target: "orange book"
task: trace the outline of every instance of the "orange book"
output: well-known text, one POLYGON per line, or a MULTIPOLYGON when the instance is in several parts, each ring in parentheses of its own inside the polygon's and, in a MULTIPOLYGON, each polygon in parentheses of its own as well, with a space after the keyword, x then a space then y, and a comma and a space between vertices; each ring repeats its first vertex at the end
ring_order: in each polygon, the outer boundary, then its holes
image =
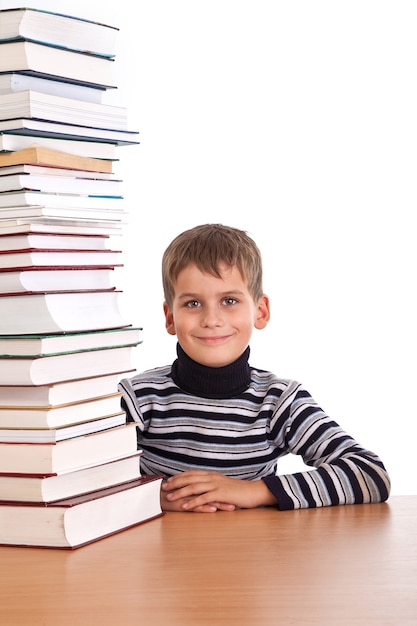
POLYGON ((112 173, 112 161, 104 159, 82 156, 35 145, 24 149, 10 152, 5 152, 0 154, 0 167, 5 166, 25 164, 45 166, 78 170, 112 173))

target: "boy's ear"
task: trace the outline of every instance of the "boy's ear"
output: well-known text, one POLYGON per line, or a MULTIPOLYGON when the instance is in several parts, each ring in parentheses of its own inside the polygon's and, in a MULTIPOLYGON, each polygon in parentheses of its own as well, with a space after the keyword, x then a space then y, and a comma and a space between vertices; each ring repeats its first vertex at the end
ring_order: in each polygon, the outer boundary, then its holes
POLYGON ((270 305, 268 295, 267 297, 264 293, 258 301, 256 316, 254 327, 257 329, 261 329, 265 328, 270 319, 270 305))
POLYGON ((168 306, 166 302, 164 302, 163 307, 165 318, 165 324, 167 332, 171 335, 176 335, 175 326, 172 312, 168 306))

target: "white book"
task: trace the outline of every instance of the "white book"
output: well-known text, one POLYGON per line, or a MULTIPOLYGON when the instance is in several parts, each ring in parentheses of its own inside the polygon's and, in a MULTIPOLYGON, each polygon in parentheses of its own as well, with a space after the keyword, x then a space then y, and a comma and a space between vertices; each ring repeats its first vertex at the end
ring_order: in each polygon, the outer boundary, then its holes
POLYGON ((50 193, 30 190, 30 191, 0 192, 0 208, 36 206, 44 206, 60 208, 70 208, 97 209, 122 210, 120 202, 123 196, 113 196, 70 194, 50 193))
MULTIPOLYGON (((66 98, 29 90, 25 91, 3 95, 0 100, 0 120, 7 120, 13 118, 34 118, 42 120, 92 127, 97 126, 117 130, 128 130, 127 119, 127 108, 106 104, 99 104, 66 98)), ((0 42, 0 70, 4 51, 0 42)))
POLYGON ((63 498, 67 498, 101 489, 138 478, 140 474, 140 460, 141 450, 130 455, 103 464, 95 465, 78 470, 40 476, 32 475, 21 475, 16 476, 9 474, 0 475, 0 500, 20 502, 51 502, 63 498))
POLYGON ((45 217, 33 216, 25 218, 5 219, 0 218, 0 235, 31 232, 32 233, 41 233, 46 231, 52 233, 60 234, 110 236, 114 236, 119 237, 122 233, 123 228, 120 222, 113 223, 89 220, 80 221, 76 219, 72 219, 68 216, 62 219, 55 217, 45 217))
POLYGON ((48 503, 4 502, 0 508, 1 543, 9 545, 50 547, 51 548, 74 549, 145 522, 152 520, 163 515, 160 502, 160 489, 163 476, 146 475, 134 480, 125 482, 115 486, 81 495, 48 503))
MULTIPOLYGON (((115 144, 104 142, 87 141, 74 139, 61 139, 57 137, 46 137, 35 135, 28 135, 8 133, 0 134, 0 151, 9 152, 19 151, 34 146, 38 146, 75 155, 109 160, 115 161, 119 160, 115 144)), ((3 167, 0 172, 3 171, 3 167)))
MULTIPOLYGON (((17 334, 32 334, 87 331, 103 329, 118 328, 128 325, 119 311, 118 301, 119 291, 101 291, 93 292, 81 291, 79 292, 64 292, 60 293, 4 295, 0 298, 0 334, 4 335, 17 334)), ((7 371, 12 367, 9 358, 6 365, 0 361, 2 372, 0 378, 0 384, 26 384, 25 382, 15 383, 7 379, 7 371)), ((47 379, 44 383, 60 380, 54 377, 53 381, 47 379)), ((84 375, 94 375, 94 371, 84 375)), ((78 377, 84 377, 79 371, 78 377)), ((55 376, 54 371, 49 374, 55 376)), ((73 378, 77 377, 75 371, 73 378)), ((101 372, 102 374, 111 372, 101 372)))
POLYGON ((102 463, 133 452, 137 449, 136 432, 136 424, 130 423, 103 431, 52 443, 0 443, 0 473, 31 473, 35 474, 52 473, 75 470, 97 463, 102 463))
POLYGON ((14 357, 0 359, 0 382, 2 386, 48 385, 54 383, 118 373, 122 371, 130 371, 132 367, 131 359, 133 346, 124 346, 107 349, 84 351, 55 355, 26 358, 14 357))
POLYGON ((71 222, 81 226, 86 225, 108 227, 112 228, 121 226, 126 223, 125 218, 126 213, 123 211, 110 210, 105 208, 99 209, 60 207, 49 207, 38 205, 30 205, 26 206, 20 206, 0 208, 0 227, 4 220, 16 220, 28 218, 32 221, 40 217, 45 224, 50 220, 55 219, 59 219, 63 224, 71 222))
POLYGON ((126 415, 123 411, 112 415, 104 415, 97 418, 89 418, 87 421, 66 426, 38 428, 33 428, 21 426, 17 421, 12 427, 0 428, 0 442, 5 443, 9 442, 14 443, 51 443, 106 430, 117 426, 121 426, 126 423, 126 415))
POLYGON ((103 290, 115 290, 117 281, 113 278, 114 272, 114 268, 97 268, 91 269, 83 268, 75 269, 71 267, 66 269, 49 268, 43 269, 38 268, 34 269, 14 271, 4 271, 0 272, 0 295, 7 294, 11 295, 26 292, 38 293, 51 292, 80 291, 103 290))
MULTIPOLYGON (((116 372, 105 375, 94 375, 67 381, 58 381, 35 386, 31 384, 21 385, 7 385, 1 384, 0 388, 1 402, 4 406, 15 407, 35 407, 56 406, 89 400, 117 392, 118 383, 121 377, 126 376, 124 372, 116 372)), ((129 374, 132 376, 135 370, 130 367, 129 374)))
MULTIPOLYGON (((16 356, 29 357, 50 355, 61 353, 117 347, 138 345, 141 341, 142 327, 125 327, 115 329, 75 333, 70 333, 18 335, 0 335, 0 356, 16 356)), ((2 402, 0 393, 0 406, 2 402)))
POLYGON ((87 51, 92 54, 113 57, 115 53, 115 47, 119 30, 117 27, 83 18, 35 8, 10 8, 0 11, 0 40, 26 39, 43 42, 51 45, 78 50, 87 51))
MULTIPOLYGON (((80 85, 60 80, 60 77, 46 78, 19 73, 13 73, 9 72, 0 75, 0 95, 28 90, 32 90, 52 95, 54 95, 97 103, 103 103, 103 96, 106 92, 105 88, 80 85)), ((1 30, 1 21, 0 23, 0 32, 1 30)))
POLYGON ((16 476, 8 474, 0 474, 0 500, 18 502, 53 502, 62 498, 66 498, 108 487, 139 478, 140 474, 140 460, 141 450, 132 454, 106 463, 102 463, 71 472, 62 472, 58 474, 52 474, 41 476, 36 476, 29 474, 20 474, 16 476))
POLYGON ((122 194, 122 181, 118 179, 106 180, 80 177, 75 169, 72 176, 51 176, 43 174, 20 173, 4 175, 0 169, 0 192, 6 192, 26 190, 31 190, 49 193, 109 196, 120 197, 122 194))
POLYGON ((66 80, 80 84, 96 85, 108 88, 114 87, 114 59, 56 47, 28 40, 19 41, 0 41, 0 72, 29 72, 40 77, 49 77, 58 76, 66 80))
POLYGON ((57 268, 66 267, 113 267, 122 265, 121 258, 121 251, 103 250, 99 251, 93 250, 76 251, 66 250, 23 250, 19 251, 4 251, 0 252, 0 270, 10 269, 40 267, 53 267, 57 268))
POLYGON ((12 119, 0 120, 0 133, 26 134, 33 137, 38 136, 75 140, 76 139, 82 139, 88 141, 101 141, 113 143, 117 145, 133 145, 138 144, 138 131, 118 130, 107 128, 100 128, 95 124, 92 126, 83 126, 71 124, 65 124, 49 120, 38 120, 25 117, 17 117, 12 119))
POLYGON ((115 240, 108 236, 90 235, 58 234, 48 233, 46 228, 40 233, 27 232, 19 234, 3 234, 0 226, 0 252, 24 250, 28 249, 49 250, 93 250, 95 251, 120 249, 112 247, 115 240))
POLYGON ((31 164, 19 164, 0 167, 0 181, 2 176, 6 176, 14 174, 27 174, 42 175, 58 177, 70 177, 85 178, 95 180, 115 180, 115 176, 114 173, 90 171, 77 169, 76 171, 62 167, 57 167, 45 165, 31 164))

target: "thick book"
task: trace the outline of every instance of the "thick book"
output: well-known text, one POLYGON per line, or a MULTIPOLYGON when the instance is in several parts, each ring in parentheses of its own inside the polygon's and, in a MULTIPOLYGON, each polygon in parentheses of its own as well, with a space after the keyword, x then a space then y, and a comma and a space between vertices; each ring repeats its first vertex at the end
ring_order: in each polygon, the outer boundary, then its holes
POLYGON ((101 464, 91 466, 70 472, 63 472, 59 474, 31 475, 21 474, 17 475, 9 474, 0 474, 0 501, 33 502, 50 502, 61 499, 73 497, 82 494, 105 488, 131 480, 140 478, 140 459, 141 451, 136 451, 135 453, 101 464))
POLYGON ((51 503, 28 503, 6 502, 0 503, 0 544, 74 549, 164 515, 160 503, 160 488, 163 477, 145 475, 138 479, 112 487, 69 499, 56 501, 51 503))
POLYGON ((121 266, 121 251, 103 250, 99 251, 93 250, 52 250, 32 249, 30 250, 24 250, 0 251, 0 272, 5 269, 12 269, 38 267, 54 267, 59 268, 64 266, 73 267, 112 267, 121 266))
POLYGON ((137 449, 136 425, 131 422, 104 431, 51 443, 0 443, 0 473, 31 474, 56 473, 75 470, 91 465, 107 462, 115 458, 132 453, 137 449))
POLYGON ((119 348, 105 348, 98 350, 72 352, 64 354, 36 357, 0 357, 0 384, 8 386, 44 385, 67 380, 73 380, 132 370, 132 346, 124 346, 119 348))
POLYGON ((41 43, 25 40, 8 42, 0 40, 0 72, 23 72, 45 78, 51 78, 58 76, 65 80, 78 84, 95 85, 103 87, 107 89, 115 87, 115 80, 114 59, 60 48, 41 43))
POLYGON ((25 190, 34 190, 48 193, 71 194, 110 196, 121 196, 123 191, 122 186, 122 182, 120 179, 104 180, 79 177, 76 170, 69 176, 60 176, 30 173, 24 173, 6 174, 2 172, 0 167, 0 192, 5 192, 25 190))
POLYGON ((120 130, 98 127, 98 125, 88 126, 82 126, 74 124, 62 123, 44 119, 40 120, 20 116, 5 120, 0 120, 0 133, 7 133, 27 135, 34 138, 39 137, 52 138, 70 140, 80 140, 99 142, 99 141, 112 143, 119 146, 126 145, 133 145, 138 144, 138 131, 126 130, 120 130))
POLYGON ((60 234, 48 232, 46 227, 43 232, 35 233, 28 231, 24 233, 12 234, 4 234, 0 225, 0 251, 14 251, 30 249, 49 250, 86 250, 99 251, 110 250, 113 243, 109 236, 101 236, 97 235, 93 236, 88 235, 82 236, 71 234, 60 234))
MULTIPOLYGON (((17 72, 9 72, 0 75, 0 96, 10 93, 18 92, 28 90, 32 90, 44 93, 97 103, 103 102, 103 96, 106 92, 106 88, 93 86, 81 85, 64 81, 59 77, 48 78, 48 79, 17 72)), ((0 31, 1 29, 1 20, 0 22, 0 31)))
MULTIPOLYGON (((4 406, 13 407, 29 407, 29 408, 50 406, 51 407, 89 400, 117 392, 117 386, 119 381, 122 376, 126 376, 126 373, 120 372, 103 375, 94 375, 83 378, 77 378, 73 380, 50 383, 35 386, 31 384, 21 385, 5 385, 1 382, 0 389, 1 402, 4 406)), ((135 371, 132 367, 128 372, 132 376, 135 371)))
MULTIPOLYGON (((0 151, 5 152, 16 152, 35 147, 73 155, 77 157, 83 157, 91 159, 100 159, 110 161, 117 161, 117 146, 112 143, 106 142, 43 136, 39 135, 26 135, 17 133, 4 133, 0 134, 0 151)), ((57 166, 55 160, 52 164, 46 163, 41 163, 41 165, 54 167, 55 175, 59 174, 62 169, 68 169, 72 172, 75 169, 85 171, 86 169, 82 162, 76 161, 76 169, 74 166, 74 161, 67 164, 57 166)), ((100 166, 105 166, 105 170, 109 170, 109 164, 99 163, 88 163, 88 166, 95 169, 87 169, 87 171, 96 172, 101 175, 104 174, 111 174, 112 172, 105 172, 97 171, 100 166)), ((0 174, 5 173, 7 167, 19 165, 26 165, 26 163, 6 163, 0 165, 1 169, 0 174)), ((29 163, 29 165, 38 165, 38 157, 34 151, 32 154, 36 159, 36 163, 29 163)))
POLYGON ((99 291, 116 290, 114 276, 115 268, 76 268, 70 267, 64 268, 47 267, 41 268, 22 269, 17 271, 0 271, 0 295, 16 295, 20 293, 68 292, 79 291, 99 291))
POLYGON ((4 295, 0 296, 0 334, 5 335, 39 334, 63 332, 76 332, 119 328, 129 326, 124 319, 119 308, 118 298, 120 291, 105 291, 85 292, 72 292, 37 294, 23 293, 11 296, 4 295))
POLYGON ((85 422, 92 421, 105 417, 122 413, 120 394, 109 389, 108 394, 97 398, 90 398, 81 402, 74 402, 57 406, 31 407, 14 407, 0 404, 0 428, 7 429, 57 429, 70 426, 80 425, 85 422))
MULTIPOLYGON (((29 118, 90 127, 102 127, 117 130, 128 130, 127 115, 126 107, 100 103, 93 103, 28 90, 1 96, 0 102, 0 120, 7 120, 15 117, 29 118)), ((4 44, 0 44, 0 68, 2 56, 4 44)))
POLYGON ((0 40, 15 40, 26 39, 45 43, 55 46, 88 52, 94 54, 109 57, 114 57, 117 38, 119 30, 117 27, 83 18, 29 7, 4 9, 0 11, 0 40))
POLYGON ((33 145, 19 150, 0 153, 0 167, 5 166, 24 164, 41 165, 59 168, 60 167, 75 170, 82 170, 93 171, 108 173, 112 173, 113 165, 111 160, 84 156, 42 146, 33 145))
MULTIPOLYGON (((121 426, 126 423, 126 416, 123 411, 118 413, 90 420, 72 425, 54 428, 27 428, 19 427, 16 423, 15 427, 5 428, 0 427, 0 443, 53 443, 64 440, 107 430, 114 427, 121 426)), ((1 408, 0 410, 0 421, 1 419, 1 408)))
MULTIPOLYGON (((142 327, 128 327, 109 330, 94 330, 90 332, 76 333, 66 333, 35 335, 0 335, 0 355, 13 356, 41 356, 85 350, 130 346, 135 346, 142 342, 142 327)), ((2 404, 0 396, 0 405, 2 404)))

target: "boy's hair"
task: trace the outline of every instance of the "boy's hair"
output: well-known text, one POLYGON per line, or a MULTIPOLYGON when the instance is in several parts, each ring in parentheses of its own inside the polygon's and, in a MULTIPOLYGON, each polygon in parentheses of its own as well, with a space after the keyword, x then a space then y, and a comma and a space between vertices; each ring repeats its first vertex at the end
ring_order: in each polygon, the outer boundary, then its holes
POLYGON ((174 295, 174 285, 180 272, 192 263, 202 272, 221 277, 219 267, 221 263, 229 267, 236 267, 247 282, 248 288, 255 302, 263 295, 262 278, 262 261, 261 254, 256 244, 246 232, 239 229, 218 224, 207 224, 197 226, 183 232, 172 241, 164 252, 162 260, 162 277, 165 302, 171 307, 174 295))

